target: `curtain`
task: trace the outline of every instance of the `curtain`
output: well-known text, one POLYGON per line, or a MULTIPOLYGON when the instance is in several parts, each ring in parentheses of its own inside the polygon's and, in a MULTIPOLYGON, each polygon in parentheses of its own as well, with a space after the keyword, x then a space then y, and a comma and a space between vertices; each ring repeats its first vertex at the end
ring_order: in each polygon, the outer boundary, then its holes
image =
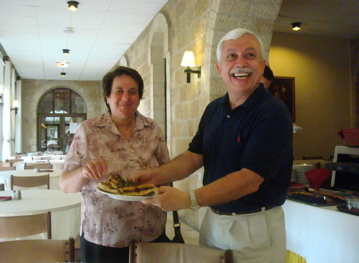
POLYGON ((6 60, 5 65, 4 85, 3 110, 3 117, 2 115, 3 123, 3 142, 2 161, 5 161, 8 157, 12 155, 13 151, 11 137, 11 95, 10 91, 11 79, 11 62, 6 60))

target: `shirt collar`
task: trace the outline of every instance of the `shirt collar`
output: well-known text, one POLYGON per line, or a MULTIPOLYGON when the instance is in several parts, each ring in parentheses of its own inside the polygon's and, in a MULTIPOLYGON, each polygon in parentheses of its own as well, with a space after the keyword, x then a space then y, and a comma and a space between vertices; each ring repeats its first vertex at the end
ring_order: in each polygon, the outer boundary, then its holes
MULTIPOLYGON (((243 104, 237 107, 238 108, 251 108, 255 106, 265 94, 266 93, 266 89, 265 89, 263 84, 261 82, 259 85, 252 93, 243 104)), ((221 102, 221 103, 225 108, 226 110, 231 111, 228 92, 222 97, 221 102)))
MULTIPOLYGON (((116 126, 115 125, 111 117, 111 113, 108 111, 100 116, 93 122, 93 126, 100 127, 108 128, 109 129, 113 129, 111 128, 116 126)), ((147 118, 143 116, 140 112, 136 111, 135 116, 136 120, 135 127, 136 130, 140 130, 144 128, 146 126, 150 126, 151 124, 147 118)), ((114 129, 117 130, 117 129, 118 128, 114 129)))

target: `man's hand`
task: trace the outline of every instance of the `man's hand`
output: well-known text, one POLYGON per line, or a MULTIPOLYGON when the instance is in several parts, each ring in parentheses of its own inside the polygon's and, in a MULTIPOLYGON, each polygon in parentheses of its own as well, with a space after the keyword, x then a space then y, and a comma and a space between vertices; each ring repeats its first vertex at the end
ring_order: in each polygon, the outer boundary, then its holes
POLYGON ((135 173, 129 177, 129 180, 142 184, 146 184, 148 183, 156 185, 160 184, 159 183, 157 179, 156 181, 156 173, 155 169, 151 169, 149 170, 143 170, 135 173))
POLYGON ((82 168, 81 170, 83 177, 95 180, 99 180, 107 174, 107 166, 105 162, 102 158, 98 158, 96 159, 92 159, 87 162, 82 168))
POLYGON ((183 192, 175 188, 167 186, 161 186, 159 189, 159 195, 153 198, 150 198, 142 201, 143 204, 148 205, 156 206, 160 208, 164 211, 166 212, 171 211, 175 211, 188 208, 192 205, 191 204, 190 197, 188 192, 183 192))

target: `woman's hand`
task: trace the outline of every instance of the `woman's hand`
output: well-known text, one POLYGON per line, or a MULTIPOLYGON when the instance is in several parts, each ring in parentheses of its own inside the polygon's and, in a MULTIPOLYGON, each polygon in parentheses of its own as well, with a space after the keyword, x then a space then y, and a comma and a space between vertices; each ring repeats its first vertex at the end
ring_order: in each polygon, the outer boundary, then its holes
POLYGON ((179 210, 189 208, 191 205, 190 197, 188 192, 183 192, 175 188, 167 186, 161 186, 159 189, 159 195, 153 198, 150 198, 142 201, 143 204, 148 205, 156 206, 160 208, 164 211, 166 212, 179 210))
POLYGON ((92 159, 87 162, 81 169, 81 172, 83 177, 95 180, 99 180, 107 174, 107 166, 105 162, 102 158, 98 158, 96 159, 92 159))

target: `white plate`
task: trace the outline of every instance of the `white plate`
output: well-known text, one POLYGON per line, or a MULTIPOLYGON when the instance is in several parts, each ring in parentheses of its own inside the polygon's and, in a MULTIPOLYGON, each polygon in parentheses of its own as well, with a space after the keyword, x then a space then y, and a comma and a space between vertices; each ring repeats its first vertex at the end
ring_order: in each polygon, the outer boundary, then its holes
POLYGON ((132 196, 126 195, 114 194, 103 191, 97 188, 97 191, 108 196, 113 199, 125 201, 141 201, 146 199, 155 197, 157 195, 157 191, 155 195, 149 196, 132 196))
POLYGON ((302 130, 302 127, 298 126, 293 126, 293 133, 295 133, 300 130, 302 130))

